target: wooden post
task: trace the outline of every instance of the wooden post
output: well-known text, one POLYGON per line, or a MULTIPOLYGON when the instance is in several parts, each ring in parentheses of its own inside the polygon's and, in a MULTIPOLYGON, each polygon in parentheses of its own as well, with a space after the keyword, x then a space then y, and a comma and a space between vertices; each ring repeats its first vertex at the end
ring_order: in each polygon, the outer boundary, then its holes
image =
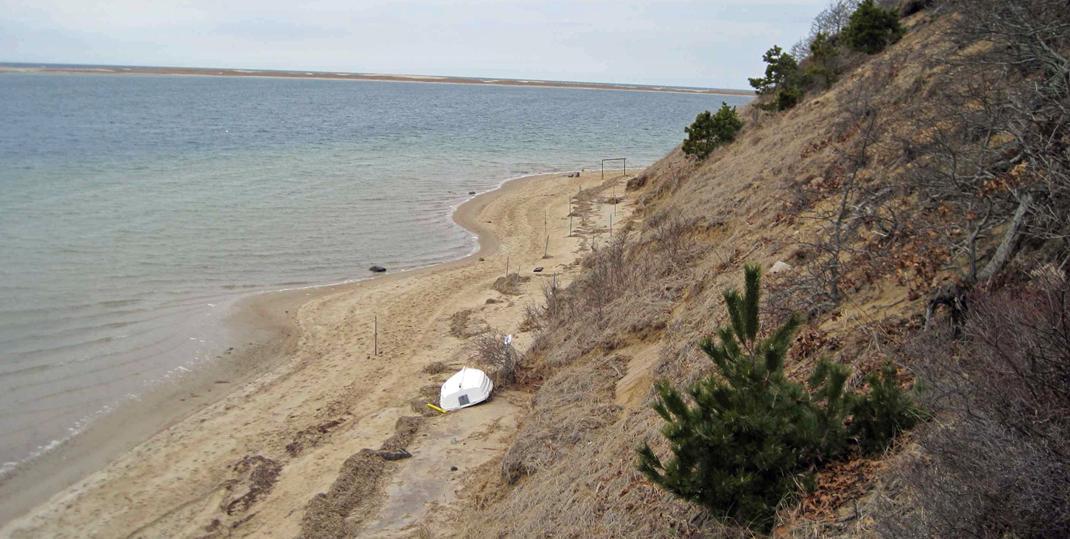
POLYGON ((546 258, 548 253, 549 234, 548 231, 548 208, 544 208, 544 235, 546 239, 545 241, 544 252, 543 258, 546 258))
POLYGON ((609 218, 609 234, 610 238, 612 237, 613 223, 613 215, 612 212, 609 218))
POLYGON ((507 259, 505 269, 505 276, 508 277, 509 273, 510 262, 510 258, 507 254, 507 259))
POLYGON ((374 317, 374 333, 373 356, 379 356, 378 345, 378 333, 377 314, 374 317))

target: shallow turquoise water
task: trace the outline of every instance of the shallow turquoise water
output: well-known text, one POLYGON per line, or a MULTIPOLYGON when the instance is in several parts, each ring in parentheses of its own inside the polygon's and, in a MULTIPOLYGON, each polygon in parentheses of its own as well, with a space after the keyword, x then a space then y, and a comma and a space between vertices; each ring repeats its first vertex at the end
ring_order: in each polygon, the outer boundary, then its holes
POLYGON ((603 157, 625 156, 635 165, 652 163, 681 140, 684 127, 698 112, 744 99, 704 95, 406 83, 241 78, 0 74, 0 339, 0 462, 14 463, 77 432, 94 417, 211 357, 226 338, 217 322, 235 298, 251 292, 363 278, 373 262, 396 270, 458 258, 475 247, 473 237, 450 220, 451 209, 473 192, 493 188, 506 178, 532 173, 597 167, 603 157))

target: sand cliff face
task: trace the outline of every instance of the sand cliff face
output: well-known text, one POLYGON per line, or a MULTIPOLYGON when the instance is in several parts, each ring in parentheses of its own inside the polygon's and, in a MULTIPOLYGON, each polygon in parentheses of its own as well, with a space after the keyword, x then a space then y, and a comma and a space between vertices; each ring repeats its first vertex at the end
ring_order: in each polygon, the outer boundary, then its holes
MULTIPOLYGON (((636 206, 632 221, 618 232, 618 245, 586 260, 587 269, 556 307, 569 315, 548 317, 550 326, 535 336, 527 366, 544 380, 501 463, 499 476, 488 479, 489 501, 463 529, 468 536, 690 536, 747 535, 744 530, 722 526, 698 508, 654 486, 636 470, 636 447, 646 439, 660 451, 667 451, 659 432, 663 422, 652 410, 654 379, 684 385, 709 372, 712 365, 696 344, 723 320, 722 290, 741 285, 743 264, 758 262, 766 273, 764 317, 773 325, 794 309, 810 318, 795 344, 787 370, 790 376, 804 379, 819 356, 830 357, 853 368, 854 382, 888 358, 883 347, 917 325, 927 291, 944 277, 927 256, 924 237, 909 237, 894 247, 885 247, 876 217, 845 241, 839 264, 842 271, 841 298, 824 306, 821 283, 814 279, 826 257, 831 219, 843 199, 850 163, 864 163, 853 171, 859 193, 880 194, 882 211, 915 207, 916 199, 893 180, 905 167, 900 141, 917 135, 904 119, 903 111, 920 102, 951 48, 945 34, 947 22, 925 12, 905 21, 909 30, 904 39, 880 55, 862 61, 829 90, 815 92, 794 109, 776 114, 750 109, 742 111, 746 124, 740 138, 698 163, 675 151, 630 183, 636 206)), ((871 522, 853 515, 856 507, 866 508, 887 467, 899 457, 895 452, 883 459, 858 459, 831 466, 818 474, 818 490, 782 515, 784 530, 822 535, 872 533, 871 522)))

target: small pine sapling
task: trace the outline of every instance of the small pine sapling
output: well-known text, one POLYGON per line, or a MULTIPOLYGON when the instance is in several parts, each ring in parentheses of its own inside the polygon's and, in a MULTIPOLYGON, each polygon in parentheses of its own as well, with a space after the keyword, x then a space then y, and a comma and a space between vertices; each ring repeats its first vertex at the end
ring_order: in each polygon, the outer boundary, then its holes
POLYGON ((870 373, 866 379, 869 390, 866 394, 856 398, 852 408, 853 415, 849 433, 866 453, 874 453, 884 450, 891 442, 898 432, 911 428, 924 418, 924 412, 918 408, 908 394, 899 387, 896 368, 890 364, 885 364, 879 372, 870 373))
POLYGON ((682 393, 663 380, 656 385, 658 397, 653 409, 666 421, 661 432, 668 442, 672 457, 663 462, 646 442, 638 450, 640 471, 656 484, 677 495, 706 507, 715 517, 765 532, 773 527, 777 508, 798 493, 799 485, 813 485, 812 474, 822 464, 846 454, 853 438, 864 448, 884 448, 898 430, 911 426, 912 401, 896 385, 894 368, 886 368, 882 377, 870 376, 870 392, 863 397, 846 390, 849 370, 844 366, 822 359, 805 386, 786 378, 784 362, 801 320, 794 315, 782 326, 763 337, 759 320, 760 270, 755 266, 746 266, 744 295, 729 289, 724 295, 729 322, 699 344, 718 371, 696 382, 682 393))

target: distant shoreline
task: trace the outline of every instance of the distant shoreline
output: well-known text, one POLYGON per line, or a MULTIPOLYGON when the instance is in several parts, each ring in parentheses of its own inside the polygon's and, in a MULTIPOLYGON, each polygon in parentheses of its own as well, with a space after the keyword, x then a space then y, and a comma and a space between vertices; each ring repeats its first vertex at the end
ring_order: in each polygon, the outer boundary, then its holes
POLYGON ((0 73, 54 73, 120 75, 162 75, 277 78, 401 82, 436 83, 577 89, 681 93, 705 95, 754 96, 753 92, 744 90, 653 85, 557 81, 526 79, 488 78, 337 72, 281 70, 123 66, 63 65, 0 63, 0 73))

